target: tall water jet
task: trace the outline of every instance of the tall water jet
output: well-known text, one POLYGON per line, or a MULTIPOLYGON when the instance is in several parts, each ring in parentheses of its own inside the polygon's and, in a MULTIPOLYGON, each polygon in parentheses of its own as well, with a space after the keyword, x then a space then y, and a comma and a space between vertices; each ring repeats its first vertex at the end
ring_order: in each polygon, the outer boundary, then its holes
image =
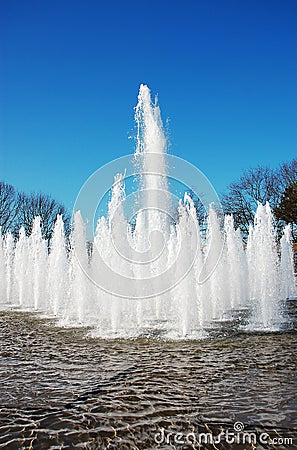
POLYGON ((215 319, 223 319, 223 314, 229 307, 229 287, 225 281, 226 257, 226 251, 224 243, 224 236, 221 224, 213 205, 210 205, 209 209, 207 234, 206 243, 206 262, 207 272, 209 275, 205 282, 208 293, 208 315, 207 313, 208 320, 215 319))
POLYGON ((16 303, 20 306, 25 308, 30 306, 31 295, 31 284, 29 281, 29 274, 28 272, 30 268, 29 254, 28 239, 25 234, 25 230, 22 226, 19 232, 19 237, 15 247, 14 262, 14 274, 13 274, 15 294, 16 303))
POLYGON ((109 331, 110 327, 110 318, 107 312, 108 311, 106 307, 110 302, 110 297, 108 292, 100 289, 100 284, 98 278, 99 274, 101 274, 103 270, 103 265, 105 260, 108 260, 109 256, 110 242, 110 235, 107 221, 105 217, 100 217, 97 223, 92 254, 92 263, 90 269, 91 275, 91 279, 94 280, 94 285, 92 290, 94 299, 92 311, 92 315, 96 321, 97 331, 104 333, 104 329, 109 331))
POLYGON ((47 286, 49 299, 48 306, 49 310, 56 316, 65 317, 65 307, 68 307, 67 302, 69 287, 69 270, 66 252, 66 248, 63 219, 61 215, 58 215, 56 221, 50 246, 49 263, 48 282, 47 286))
POLYGON ((5 273, 6 269, 5 264, 4 245, 4 242, 1 231, 1 226, 0 229, 0 275, 1 279, 0 286, 0 304, 5 301, 6 295, 6 280, 5 273))
POLYGON ((89 294, 88 289, 88 283, 84 282, 88 271, 88 258, 86 244, 86 235, 85 226, 79 210, 74 214, 73 226, 70 237, 69 271, 70 288, 68 306, 66 312, 65 310, 66 319, 71 322, 75 321, 81 324, 84 322, 85 318, 89 313, 86 300, 89 294))
MULTIPOLYGON (((110 253, 108 258, 108 262, 112 267, 116 267, 118 272, 128 277, 131 276, 130 261, 127 242, 128 235, 130 230, 124 215, 123 206, 125 199, 125 190, 122 173, 115 176, 112 192, 111 199, 108 205, 109 231, 110 233, 110 253)), ((120 327, 120 322, 124 314, 123 306, 125 302, 117 296, 111 295, 111 327, 113 332, 116 332, 120 327)))
POLYGON ((33 282, 31 288, 33 291, 33 301, 35 310, 42 309, 46 309, 46 296, 44 292, 44 287, 46 283, 47 265, 47 245, 46 241, 42 238, 41 225, 41 221, 40 217, 35 217, 31 234, 28 240, 29 258, 29 269, 32 273, 31 278, 33 282))
POLYGON ((189 195, 185 193, 184 202, 180 201, 179 206, 178 236, 180 249, 179 262, 179 266, 183 267, 187 265, 187 258, 194 262, 189 267, 187 272, 184 276, 178 275, 177 279, 181 279, 177 287, 173 294, 176 298, 176 306, 180 323, 179 327, 182 335, 186 336, 197 333, 197 329, 201 329, 202 321, 202 314, 200 290, 197 281, 199 273, 202 267, 202 260, 200 236, 200 230, 195 208, 193 201, 189 195), (183 301, 179 301, 182 297, 183 301))
POLYGON ((145 212, 146 223, 147 231, 154 230, 159 226, 163 232, 167 227, 167 218, 165 213, 168 211, 168 195, 166 159, 166 147, 167 143, 164 133, 159 107, 156 99, 154 105, 152 102, 149 88, 142 84, 139 89, 138 102, 135 111, 135 118, 137 125, 137 142, 135 154, 136 159, 140 165, 142 174, 141 178, 142 188, 142 206, 145 212))
POLYGON ((289 223, 284 229, 282 237, 280 243, 281 250, 280 271, 280 297, 284 300, 296 296, 296 286, 294 272, 294 266, 292 246, 292 237, 291 228, 289 223))
MULTIPOLYGON (((136 234, 142 237, 142 241, 136 250, 141 252, 143 251, 147 252, 148 258, 146 266, 140 269, 140 273, 146 271, 145 277, 150 273, 155 275, 163 271, 166 258, 165 242, 169 236, 170 212, 170 197, 168 193, 166 158, 166 150, 167 142, 164 133, 160 110, 156 99, 154 104, 152 103, 150 91, 147 86, 142 84, 139 90, 138 101, 135 111, 135 118, 137 126, 137 144, 135 154, 136 164, 140 165, 142 175, 140 181, 142 186, 141 199, 142 207, 138 214, 136 225, 136 234)), ((155 307, 156 317, 160 320, 162 313, 162 305, 159 297, 155 297, 155 307)), ((158 280, 151 280, 157 291, 162 291, 162 286, 158 284, 158 280)), ((142 305, 138 304, 138 317, 142 309, 142 305)), ((139 269, 137 271, 139 275, 139 269)))
POLYGON ((4 303, 10 304, 13 300, 13 283, 14 261, 14 240, 12 234, 8 231, 5 236, 3 246, 3 251, 5 260, 4 267, 5 265, 4 278, 4 284, 6 288, 6 294, 4 299, 4 303))
POLYGON ((273 216, 269 205, 267 202, 265 206, 259 204, 257 211, 255 215, 254 226, 249 236, 247 248, 250 293, 253 309, 251 324, 253 328, 273 329, 278 323, 280 319, 279 296, 279 270, 278 266, 279 262, 276 245, 276 239, 275 230, 273 224, 273 216))
POLYGON ((246 284, 247 263, 244 251, 242 239, 239 229, 235 230, 234 223, 234 219, 232 215, 226 215, 224 225, 226 240, 226 262, 228 273, 228 280, 230 300, 230 306, 234 309, 239 308, 246 305, 247 300, 247 292, 248 288, 246 284))

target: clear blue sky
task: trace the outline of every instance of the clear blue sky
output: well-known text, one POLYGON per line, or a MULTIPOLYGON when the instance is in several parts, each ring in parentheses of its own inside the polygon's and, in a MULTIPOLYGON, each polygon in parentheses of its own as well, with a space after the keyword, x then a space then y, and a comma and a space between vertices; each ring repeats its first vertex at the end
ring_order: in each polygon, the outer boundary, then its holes
POLYGON ((260 165, 275 167, 281 162, 297 156, 297 4, 295 0, 156 1, 50 0, 10 0, 0 2, 0 32, 1 134, 0 177, 20 189, 27 191, 40 191, 51 194, 71 209, 80 186, 93 171, 114 158, 133 152, 135 143, 127 138, 134 133, 133 108, 136 104, 139 84, 144 82, 158 95, 164 123, 169 117, 170 152, 195 164, 206 174, 219 193, 232 181, 238 178, 244 168, 260 165))

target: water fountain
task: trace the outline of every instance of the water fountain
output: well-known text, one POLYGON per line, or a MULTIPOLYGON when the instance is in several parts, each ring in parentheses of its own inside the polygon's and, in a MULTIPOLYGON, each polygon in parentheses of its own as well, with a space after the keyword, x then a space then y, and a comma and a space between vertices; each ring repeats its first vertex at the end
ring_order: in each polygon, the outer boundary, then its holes
POLYGON ((272 330, 282 325, 284 300, 296 293, 289 225, 285 229, 281 242, 279 255, 271 211, 268 204, 258 206, 254 224, 250 229, 246 250, 239 231, 235 229, 232 215, 223 220, 214 204, 209 206, 207 233, 201 233, 193 199, 186 193, 175 208, 168 186, 166 154, 166 144, 159 107, 151 102, 150 92, 147 86, 141 85, 135 115, 138 128, 137 143, 134 159, 141 172, 139 200, 142 206, 135 212, 133 223, 125 217, 125 177, 122 173, 115 176, 107 216, 98 219, 91 255, 88 251, 85 224, 79 211, 75 212, 71 236, 66 243, 62 216, 57 217, 50 245, 42 239, 39 216, 35 218, 32 232, 29 238, 21 228, 16 244, 9 232, 2 238, 0 244, 1 293, 0 301, 3 307, 15 307, 35 310, 57 318, 62 325, 92 326, 93 334, 105 337, 122 336, 156 335, 171 338, 200 338, 214 323, 232 318, 240 311, 247 311, 248 329, 272 330))

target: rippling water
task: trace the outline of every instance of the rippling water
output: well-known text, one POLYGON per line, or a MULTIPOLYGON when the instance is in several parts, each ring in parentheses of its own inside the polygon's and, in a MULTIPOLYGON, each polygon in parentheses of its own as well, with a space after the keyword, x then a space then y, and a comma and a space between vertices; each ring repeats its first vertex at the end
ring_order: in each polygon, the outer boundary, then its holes
MULTIPOLYGON (((243 422, 246 431, 293 438, 293 445, 258 444, 257 448, 297 448, 296 383, 296 362, 297 334, 293 325, 282 333, 250 334, 222 328, 210 337, 200 341, 164 341, 156 339, 107 340, 88 338, 86 329, 66 329, 55 327, 53 321, 19 311, 1 311, 0 316, 0 448, 17 449, 54 449, 67 448, 108 449, 199 448, 198 443, 191 445, 184 439, 184 444, 175 442, 176 434, 180 432, 179 441, 189 433, 211 432, 213 436, 232 430, 235 422, 243 422)), ((217 448, 253 448, 248 444, 220 442, 217 448)), ((215 448, 212 444, 203 444, 201 448, 215 448)), ((296 307, 293 301, 291 309, 296 307)))

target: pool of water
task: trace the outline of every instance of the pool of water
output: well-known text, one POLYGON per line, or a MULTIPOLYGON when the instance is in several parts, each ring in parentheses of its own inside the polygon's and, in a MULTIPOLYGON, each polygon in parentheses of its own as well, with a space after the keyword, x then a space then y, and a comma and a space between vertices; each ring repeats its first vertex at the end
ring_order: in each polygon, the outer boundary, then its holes
POLYGON ((100 449, 209 448, 227 449, 272 448, 297 448, 296 350, 297 346, 297 333, 294 319, 297 302, 291 302, 291 324, 281 332, 269 333, 246 333, 223 325, 203 340, 191 341, 167 341, 149 338, 104 340, 88 337, 86 328, 59 328, 53 321, 28 312, 0 311, 0 448, 17 449, 49 449, 72 448, 100 449), (244 432, 256 435, 257 444, 242 442, 244 432), (228 435, 233 432, 238 441, 234 443, 228 435), (219 439, 215 445, 210 436, 219 439), (285 442, 285 437, 293 440, 285 442))

